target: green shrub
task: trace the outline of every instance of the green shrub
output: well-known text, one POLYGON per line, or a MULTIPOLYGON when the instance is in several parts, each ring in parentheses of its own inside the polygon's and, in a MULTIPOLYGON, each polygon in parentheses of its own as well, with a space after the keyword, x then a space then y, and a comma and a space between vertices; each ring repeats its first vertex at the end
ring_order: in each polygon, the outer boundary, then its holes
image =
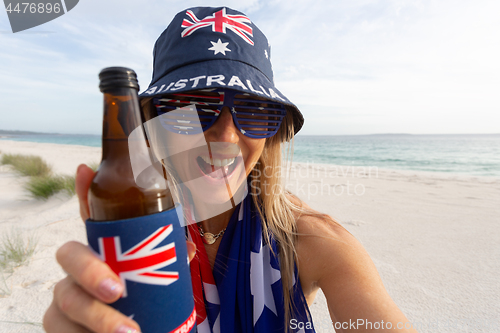
POLYGON ((24 187, 30 192, 32 196, 38 199, 48 199, 52 195, 60 191, 64 191, 70 196, 75 194, 75 177, 71 176, 65 176, 57 175, 53 176, 47 175, 46 176, 32 177, 29 181, 24 187))
POLYGON ((12 229, 11 232, 6 232, 2 235, 2 239, 0 241, 0 298, 10 296, 12 291, 11 286, 7 283, 7 279, 13 274, 13 269, 25 263, 35 252, 38 240, 37 238, 33 236, 23 237, 19 230, 12 229))
MULTIPOLYGON (((0 260, 0 298, 10 296, 12 291, 11 289, 7 283, 5 275, 2 269, 2 263, 0 260)), ((9 277, 8 275, 7 279, 9 277)))
POLYGON ((24 176, 45 176, 51 174, 51 168, 41 157, 37 156, 30 155, 8 154, 3 154, 1 160, 1 164, 8 164, 12 165, 15 170, 24 176))
POLYGON ((60 191, 64 191, 71 196, 75 194, 75 176, 53 175, 51 168, 40 156, 12 154, 3 154, 0 163, 12 165, 17 172, 24 176, 31 176, 30 180, 25 184, 25 189, 29 191, 34 198, 41 199, 47 199, 52 195, 60 191))
POLYGON ((12 267, 16 267, 22 264, 34 254, 36 247, 37 243, 37 239, 35 237, 31 236, 27 238, 23 238, 19 230, 12 230, 11 232, 7 232, 3 234, 2 238, 2 242, 0 245, 0 268, 2 269, 12 267))

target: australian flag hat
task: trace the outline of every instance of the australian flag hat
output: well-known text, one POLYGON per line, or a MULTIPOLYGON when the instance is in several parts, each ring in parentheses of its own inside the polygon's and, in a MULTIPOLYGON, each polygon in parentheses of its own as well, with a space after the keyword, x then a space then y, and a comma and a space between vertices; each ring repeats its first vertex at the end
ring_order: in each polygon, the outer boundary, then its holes
POLYGON ((154 47, 153 79, 147 90, 140 94, 140 99, 169 93, 212 88, 226 88, 253 94, 285 104, 288 110, 293 116, 295 134, 299 131, 303 123, 303 117, 298 108, 285 97, 274 85, 272 66, 270 61, 271 53, 270 46, 265 36, 253 22, 241 12, 225 7, 194 7, 178 13, 170 24, 157 40, 154 47))

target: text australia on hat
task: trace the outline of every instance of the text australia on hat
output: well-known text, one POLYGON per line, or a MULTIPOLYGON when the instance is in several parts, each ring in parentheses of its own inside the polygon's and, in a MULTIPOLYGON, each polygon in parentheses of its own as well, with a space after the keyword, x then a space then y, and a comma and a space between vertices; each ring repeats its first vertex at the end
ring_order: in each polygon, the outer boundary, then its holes
MULTIPOLYGON (((187 18, 183 19, 181 27, 185 29, 181 33, 182 39, 191 35, 197 30, 204 28, 211 28, 213 32, 218 32, 226 34, 226 29, 230 30, 249 44, 255 46, 252 40, 253 34, 253 30, 251 26, 251 20, 243 14, 231 15, 226 13, 226 7, 200 20, 190 9, 186 11, 187 18)), ((220 74, 215 75, 205 75, 189 78, 180 79, 167 85, 155 86, 150 87, 144 94, 156 94, 185 89, 196 89, 202 80, 206 80, 202 86, 207 87, 217 84, 220 86, 233 87, 237 87, 257 94, 284 101, 287 101, 271 88, 267 90, 261 85, 256 86, 252 84, 251 80, 245 79, 245 84, 238 76, 234 75, 228 80, 225 75, 220 74)), ((214 55, 221 54, 221 56, 226 56, 226 52, 232 51, 228 48, 229 42, 222 42, 219 37, 217 41, 210 41, 212 46, 207 49, 210 51, 214 51, 214 55)), ((270 59, 267 50, 264 50, 265 59, 270 59)))
POLYGON ((254 88, 250 80, 246 80, 246 86, 238 76, 233 75, 228 82, 227 79, 223 74, 208 76, 204 75, 186 79, 180 79, 176 82, 172 82, 168 85, 164 84, 159 87, 157 86, 150 87, 144 94, 150 94, 148 95, 163 93, 170 91, 174 91, 182 89, 196 89, 201 80, 206 80, 205 86, 209 87, 216 83, 220 86, 235 87, 239 87, 245 90, 247 90, 260 95, 264 95, 268 97, 285 101, 285 99, 279 95, 270 87, 268 93, 265 88, 259 85, 260 91, 254 88))

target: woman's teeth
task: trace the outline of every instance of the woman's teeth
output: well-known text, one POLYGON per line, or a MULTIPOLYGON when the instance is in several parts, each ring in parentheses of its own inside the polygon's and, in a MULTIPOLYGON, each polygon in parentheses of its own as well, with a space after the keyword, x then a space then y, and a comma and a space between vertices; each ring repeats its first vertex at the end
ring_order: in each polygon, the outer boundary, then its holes
POLYGON ((234 163, 235 159, 236 158, 224 159, 219 159, 213 158, 213 165, 210 157, 202 156, 200 156, 203 160, 206 163, 214 166, 215 167, 223 167, 228 166, 234 163))

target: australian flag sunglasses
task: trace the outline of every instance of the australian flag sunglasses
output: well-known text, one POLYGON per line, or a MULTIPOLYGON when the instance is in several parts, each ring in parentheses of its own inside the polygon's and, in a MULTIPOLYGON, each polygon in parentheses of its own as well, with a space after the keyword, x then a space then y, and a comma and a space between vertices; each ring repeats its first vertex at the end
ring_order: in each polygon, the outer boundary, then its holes
POLYGON ((230 108, 234 123, 240 132, 249 138, 269 138, 276 134, 286 114, 285 106, 281 103, 263 99, 257 96, 227 89, 206 89, 197 91, 172 94, 167 94, 152 100, 160 117, 163 127, 174 133, 183 134, 198 134, 209 129, 214 124, 221 112, 225 105, 230 108))

